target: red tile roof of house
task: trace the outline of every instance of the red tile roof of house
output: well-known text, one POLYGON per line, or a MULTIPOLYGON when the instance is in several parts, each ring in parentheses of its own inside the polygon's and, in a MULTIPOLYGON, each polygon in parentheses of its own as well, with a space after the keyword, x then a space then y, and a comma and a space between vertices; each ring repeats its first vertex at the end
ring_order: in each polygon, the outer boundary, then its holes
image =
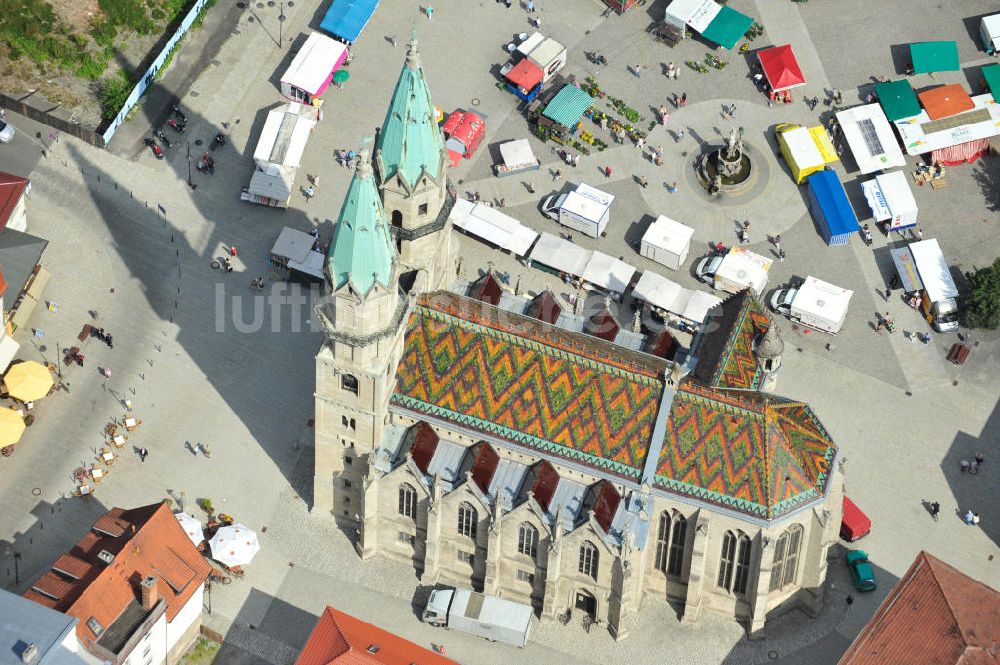
POLYGON ((103 515, 70 551, 55 562, 52 569, 36 581, 24 597, 79 619, 77 634, 86 644, 98 638, 86 623, 93 617, 105 628, 110 627, 129 605, 140 598, 139 582, 148 576, 156 576, 158 594, 166 603, 166 619, 171 622, 208 575, 211 566, 195 548, 166 504, 160 503, 129 510, 113 508, 103 515), (103 550, 115 556, 112 564, 106 564, 97 556, 103 550))
POLYGON ((31 182, 27 179, 5 172, 0 172, 0 231, 5 227, 14 209, 31 182))
POLYGON ((838 665, 995 665, 1000 662, 1000 593, 925 552, 921 552, 908 571, 899 581, 841 659, 838 665))
POLYGON ((453 661, 374 625, 327 606, 297 660, 295 665, 456 665, 453 661))

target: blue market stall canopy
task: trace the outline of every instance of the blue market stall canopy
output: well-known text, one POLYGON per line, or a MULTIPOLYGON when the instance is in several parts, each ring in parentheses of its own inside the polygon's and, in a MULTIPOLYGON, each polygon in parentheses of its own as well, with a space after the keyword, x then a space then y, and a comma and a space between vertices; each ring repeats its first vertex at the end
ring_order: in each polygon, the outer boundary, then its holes
POLYGON ((355 42, 371 18, 380 0, 334 0, 320 24, 321 29, 338 38, 350 44, 355 42))
POLYGON ((593 104, 593 98, 586 92, 572 85, 568 84, 562 88, 545 108, 542 114, 545 117, 562 126, 570 129, 574 128, 588 108, 593 104))
POLYGON ((957 43, 953 41, 939 41, 937 42, 926 42, 914 43, 910 45, 911 61, 914 74, 950 71, 961 71, 957 43))
POLYGON ((748 31, 753 23, 752 18, 727 6, 723 6, 717 15, 701 34, 705 38, 717 43, 727 49, 732 49, 743 35, 748 31))
POLYGON ((818 223, 824 239, 828 245, 844 245, 848 243, 851 235, 860 229, 859 223, 842 184, 835 173, 829 169, 812 174, 807 180, 809 187, 809 202, 811 210, 818 223))

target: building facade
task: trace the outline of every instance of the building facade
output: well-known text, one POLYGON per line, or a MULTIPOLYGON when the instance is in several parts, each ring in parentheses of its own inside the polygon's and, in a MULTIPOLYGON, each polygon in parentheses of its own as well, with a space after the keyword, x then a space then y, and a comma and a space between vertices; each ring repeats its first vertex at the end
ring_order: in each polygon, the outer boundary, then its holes
POLYGON ((374 169, 363 154, 336 226, 327 264, 329 301, 321 310, 328 340, 317 356, 315 510, 328 512, 354 530, 361 557, 380 555, 411 563, 424 581, 454 584, 531 604, 543 620, 583 617, 605 624, 618 640, 627 636, 644 596, 667 601, 649 606, 674 613, 669 604, 682 607, 683 621, 696 621, 705 610, 733 616, 759 637, 769 614, 794 607, 818 612, 829 549, 838 537, 843 487, 834 443, 808 405, 763 392, 774 383, 783 347, 777 329, 749 291, 732 297, 719 306, 685 355, 675 361, 616 344, 565 312, 549 291, 529 301, 505 290, 490 273, 470 287, 453 284, 455 243, 447 223, 414 239, 411 203, 423 205, 415 192, 438 188, 431 201, 448 200, 442 142, 437 125, 419 121, 434 112, 413 43, 375 148, 374 169))
POLYGON ((113 508, 101 517, 71 551, 59 557, 50 570, 32 584, 24 598, 76 618, 75 635, 80 644, 79 657, 91 665, 157 665, 178 660, 197 637, 201 626, 204 589, 210 566, 196 549, 166 504, 161 503, 128 510, 113 508))

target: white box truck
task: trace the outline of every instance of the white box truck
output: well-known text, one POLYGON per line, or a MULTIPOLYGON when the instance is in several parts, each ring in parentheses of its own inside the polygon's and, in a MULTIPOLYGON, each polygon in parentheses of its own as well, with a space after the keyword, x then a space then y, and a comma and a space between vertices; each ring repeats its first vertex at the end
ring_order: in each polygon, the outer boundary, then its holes
POLYGON ((611 207, 615 196, 581 182, 575 190, 566 194, 552 195, 545 199, 542 209, 545 214, 568 228, 574 229, 594 238, 600 237, 605 231, 609 221, 611 207))
POLYGON ((959 292, 955 284, 946 261, 936 239, 928 239, 905 246, 891 249, 890 252, 905 292, 918 292, 921 297, 921 312, 937 332, 955 332, 959 326, 959 313, 957 299, 959 292))
POLYGON ((737 293, 747 288, 760 295, 766 285, 768 272, 774 261, 741 247, 734 247, 724 256, 710 256, 701 260, 696 268, 696 277, 717 289, 732 293, 737 293))
POLYGON ((430 595, 422 617, 424 622, 436 627, 442 626, 485 638, 490 641, 501 642, 521 647, 526 644, 530 630, 532 610, 530 606, 464 589, 436 589, 430 595))
POLYGON ((681 265, 685 261, 689 251, 694 231, 695 230, 676 221, 661 215, 647 230, 641 240, 641 255, 674 270, 679 270, 681 265))
POLYGON ((788 317, 792 320, 819 331, 835 334, 841 330, 847 315, 849 303, 853 291, 830 284, 809 275, 801 285, 776 290, 771 298, 770 304, 773 310, 788 317))

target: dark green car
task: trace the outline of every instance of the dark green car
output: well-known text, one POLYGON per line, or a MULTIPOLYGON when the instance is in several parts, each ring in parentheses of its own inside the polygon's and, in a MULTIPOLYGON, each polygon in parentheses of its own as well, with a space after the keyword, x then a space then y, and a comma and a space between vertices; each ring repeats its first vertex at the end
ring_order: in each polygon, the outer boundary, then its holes
POLYGON ((859 550, 852 550, 847 552, 846 559, 855 588, 860 592, 872 591, 876 589, 877 585, 873 569, 866 552, 859 550))

